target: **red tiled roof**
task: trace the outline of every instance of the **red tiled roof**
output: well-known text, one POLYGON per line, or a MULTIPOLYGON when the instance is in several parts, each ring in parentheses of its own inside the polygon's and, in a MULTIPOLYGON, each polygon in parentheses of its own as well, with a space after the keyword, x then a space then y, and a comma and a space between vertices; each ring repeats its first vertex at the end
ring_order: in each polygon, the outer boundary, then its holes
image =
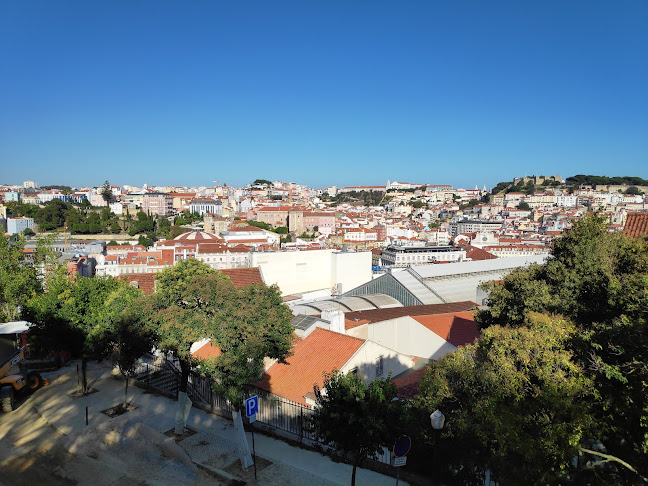
POLYGON ((201 347, 193 353, 192 352, 192 357, 200 360, 205 359, 212 357, 216 357, 220 356, 221 352, 220 347, 213 345, 209 342, 208 342, 201 347))
POLYGON ((349 312, 345 314, 346 326, 346 330, 367 323, 378 322, 405 316, 419 316, 437 314, 454 313, 472 310, 478 305, 470 301, 462 301, 453 303, 410 306, 391 308, 349 312))
POLYGON ((154 293, 155 285, 155 274, 151 273, 140 273, 136 274, 126 274, 118 276, 118 278, 125 280, 130 284, 132 282, 137 282, 139 288, 143 291, 145 295, 149 295, 154 293))
POLYGON ((256 386, 277 395, 299 403, 306 404, 304 397, 307 393, 312 392, 314 385, 323 386, 323 374, 337 369, 341 369, 361 347, 365 341, 354 337, 318 328, 313 331, 310 335, 298 343, 293 349, 293 355, 287 359, 287 364, 276 363, 267 370, 259 381, 253 384, 256 386))
POLYGON ((423 315, 412 317, 418 322, 456 347, 472 344, 480 335, 471 312, 455 312, 450 313, 431 315, 423 315))
POLYGON ((261 275, 259 267, 253 267, 249 268, 223 269, 219 271, 228 276, 236 287, 239 288, 254 284, 255 283, 262 284, 264 283, 261 275))
POLYGON ((222 243, 202 243, 197 246, 198 253, 202 254, 221 253, 226 253, 229 249, 227 245, 222 243))
POLYGON ((630 237, 636 237, 648 234, 648 212, 630 212, 627 216, 625 227, 625 234, 630 237))
MULTIPOLYGON (((244 287, 256 283, 263 284, 263 282, 260 271, 257 266, 252 268, 226 269, 218 270, 232 279, 234 285, 238 288, 244 287)), ((127 274, 121 275, 117 278, 123 279, 130 283, 134 281, 138 282, 138 287, 143 290, 146 295, 154 294, 155 284, 155 278, 157 274, 151 273, 139 273, 135 274, 127 274)))
POLYGON ((471 245, 465 245, 460 248, 466 251, 466 256, 471 259, 475 261, 479 260, 496 259, 497 257, 487 251, 471 245))
POLYGON ((420 381, 425 373, 429 366, 425 366, 425 367, 407 374, 402 377, 396 377, 391 381, 397 386, 397 396, 401 398, 411 399, 415 397, 418 393, 420 381))

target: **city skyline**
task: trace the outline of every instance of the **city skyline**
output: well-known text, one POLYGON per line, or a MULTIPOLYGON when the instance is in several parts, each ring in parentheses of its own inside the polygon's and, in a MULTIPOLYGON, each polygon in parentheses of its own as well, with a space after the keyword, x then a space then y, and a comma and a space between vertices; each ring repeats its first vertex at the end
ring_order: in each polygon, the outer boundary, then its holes
POLYGON ((74 1, 56 3, 33 1, 0 4, 0 41, 2 109, 0 113, 0 161, 2 182, 17 184, 32 178, 42 185, 98 186, 108 179, 116 185, 210 186, 215 179, 237 188, 258 178, 294 182, 315 188, 358 185, 384 185, 387 180, 481 188, 526 175, 581 174, 648 177, 648 65, 648 6, 645 2, 566 4, 492 2, 439 5, 413 2, 399 5, 362 2, 297 4, 289 2, 232 4, 199 1, 186 6, 170 2, 90 4, 74 1))

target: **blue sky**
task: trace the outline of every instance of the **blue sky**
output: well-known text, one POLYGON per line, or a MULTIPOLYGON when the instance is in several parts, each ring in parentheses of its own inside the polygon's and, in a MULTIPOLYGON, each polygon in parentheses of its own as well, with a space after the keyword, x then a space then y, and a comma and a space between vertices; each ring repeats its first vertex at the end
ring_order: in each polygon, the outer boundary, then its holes
POLYGON ((648 1, 631 1, 350 1, 130 1, 3 0, 0 4, 0 183, 19 183, 30 178, 43 184, 98 185, 107 179, 115 184, 210 185, 215 178, 237 187, 258 178, 299 182, 315 187, 384 183, 388 180, 470 187, 495 184, 522 175, 579 174, 648 176, 648 1))

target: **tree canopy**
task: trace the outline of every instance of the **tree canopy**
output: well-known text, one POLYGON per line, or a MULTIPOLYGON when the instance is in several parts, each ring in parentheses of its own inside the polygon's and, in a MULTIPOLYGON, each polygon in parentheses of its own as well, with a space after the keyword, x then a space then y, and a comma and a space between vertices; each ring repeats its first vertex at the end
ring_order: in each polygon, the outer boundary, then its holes
POLYGON ((115 199, 115 197, 110 184, 109 181, 106 180, 104 184, 102 185, 100 189, 100 193, 103 199, 107 204, 111 204, 115 199))
POLYGON ((346 455, 353 454, 352 486, 355 484, 356 469, 364 457, 373 457, 382 452, 383 447, 392 446, 401 433, 404 415, 404 404, 396 398, 396 387, 389 379, 381 378, 368 382, 360 375, 351 373, 345 374, 335 371, 325 376, 323 389, 315 388, 316 404, 310 423, 311 428, 317 438, 341 451, 346 455))
POLYGON ((229 281, 220 280, 214 285, 207 282, 203 285, 205 301, 210 303, 212 309, 207 322, 207 334, 220 351, 219 356, 201 362, 201 369, 211 380, 213 389, 218 393, 225 395, 232 403, 241 406, 245 386, 261 378, 264 368, 264 362, 267 358, 284 363, 286 358, 291 354, 293 328, 291 322, 292 314, 289 308, 282 302, 281 295, 277 288, 256 284, 238 289, 229 281))
MULTIPOLYGON (((498 324, 507 327, 525 327, 532 312, 559 314, 575 323, 577 331, 565 346, 593 386, 588 404, 594 427, 590 438, 601 442, 608 453, 630 464, 644 477, 648 477, 648 362, 648 327, 646 323, 646 305, 648 301, 648 241, 608 232, 604 218, 593 215, 576 222, 571 230, 554 242, 550 258, 547 263, 513 271, 500 283, 491 283, 484 285, 490 292, 488 308, 477 313, 476 318, 482 329, 498 324)), ((616 467, 613 480, 633 481, 637 479, 628 469, 616 467)))
POLYGON ((34 349, 44 354, 63 349, 69 350, 73 356, 81 357, 83 375, 82 390, 85 394, 87 390, 86 365, 89 360, 102 360, 110 356, 113 350, 113 345, 110 338, 116 319, 131 306, 135 298, 141 294, 140 290, 129 287, 126 283, 110 277, 100 278, 79 277, 76 281, 63 272, 48 281, 47 291, 30 299, 27 303, 24 315, 35 325, 30 332, 31 343, 34 349))
POLYGON ((235 287, 230 278, 195 259, 187 259, 158 274, 156 293, 150 297, 149 317, 158 329, 158 346, 165 351, 174 353, 179 359, 182 374, 180 384, 180 391, 186 394, 188 377, 193 361, 190 350, 192 343, 208 338, 220 351, 220 355, 200 362, 200 369, 210 380, 215 391, 223 394, 236 406, 241 406, 245 385, 260 378, 265 358, 283 361, 290 354, 292 330, 290 309, 283 304, 278 288, 261 285, 253 285, 239 289, 235 287))
MULTIPOLYGON (((589 382, 566 346, 576 331, 576 327, 563 319, 531 313, 525 326, 514 328, 492 326, 485 330, 477 344, 461 348, 438 362, 421 381, 418 406, 428 414, 438 408, 446 415, 446 426, 443 431, 444 473, 446 480, 463 484, 483 484, 482 474, 489 469, 500 484, 552 484, 570 472, 572 460, 577 455, 580 441, 590 429, 591 421, 585 402, 589 394, 589 382)), ((432 431, 428 430, 422 439, 429 438, 432 431)))
POLYGON ((644 186, 648 185, 648 181, 639 177, 631 176, 618 176, 612 177, 592 175, 587 175, 579 174, 577 175, 566 178, 565 182, 569 185, 580 185, 584 184, 593 185, 627 185, 644 186))

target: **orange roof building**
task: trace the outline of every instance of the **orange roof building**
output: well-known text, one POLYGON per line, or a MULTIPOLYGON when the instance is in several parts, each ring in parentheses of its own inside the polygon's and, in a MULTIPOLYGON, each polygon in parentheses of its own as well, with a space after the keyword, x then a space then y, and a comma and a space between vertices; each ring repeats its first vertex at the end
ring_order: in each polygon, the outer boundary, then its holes
POLYGON ((624 230, 626 235, 630 237, 638 237, 642 235, 648 235, 648 212, 628 212, 624 230))
POLYGON ((276 363, 266 371, 261 379, 253 385, 277 395, 298 403, 307 404, 306 395, 312 393, 315 385, 322 387, 324 380, 324 374, 336 370, 346 371, 345 366, 358 351, 366 341, 357 338, 321 329, 316 329, 309 336, 298 343, 294 348, 292 356, 287 359, 287 364, 276 363))

